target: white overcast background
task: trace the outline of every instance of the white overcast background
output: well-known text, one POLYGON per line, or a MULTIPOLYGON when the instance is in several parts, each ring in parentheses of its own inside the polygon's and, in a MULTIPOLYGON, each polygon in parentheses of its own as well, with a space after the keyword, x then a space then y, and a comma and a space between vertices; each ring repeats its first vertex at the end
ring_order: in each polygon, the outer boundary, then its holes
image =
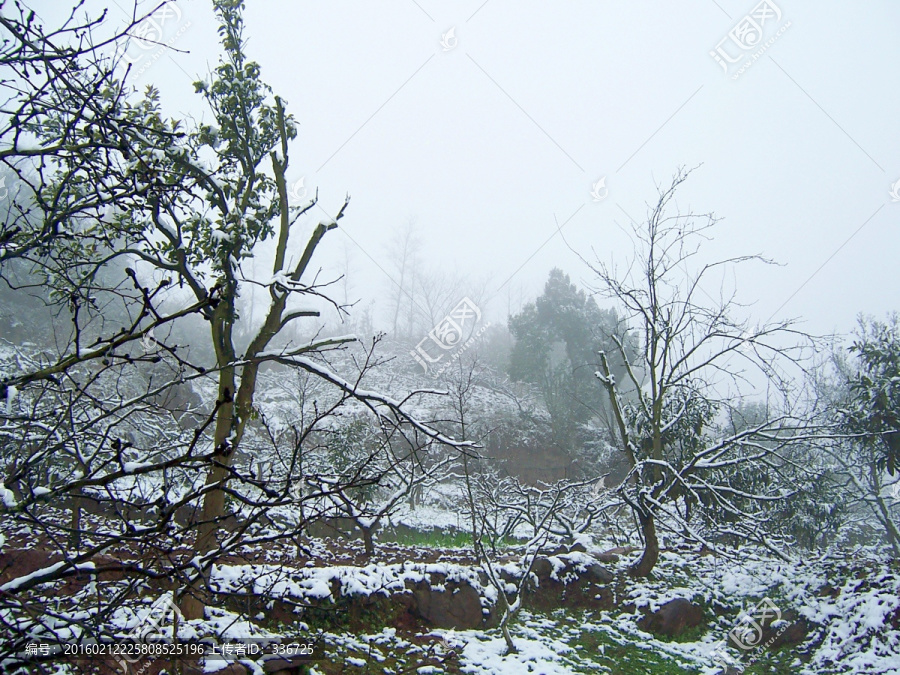
MULTIPOLYGON (((782 266, 748 265, 735 280, 752 319, 800 317, 811 333, 849 332, 859 312, 881 316, 899 307, 900 204, 889 192, 900 177, 900 39, 900 4, 893 2, 776 2, 782 16, 765 22, 763 40, 782 33, 738 80, 725 73, 710 53, 758 3, 749 1, 519 3, 505 0, 448 3, 425 0, 298 2, 247 0, 245 17, 249 56, 261 64, 263 78, 286 102, 300 125, 288 176, 319 192, 321 206, 333 212, 348 192, 353 198, 339 232, 326 239, 330 260, 351 256, 350 295, 366 301, 388 293, 389 243, 396 230, 413 218, 425 245, 421 255, 428 270, 453 271, 491 280, 487 313, 505 321, 508 294, 529 299, 539 294, 550 268, 561 267, 579 284, 590 284, 592 275, 568 246, 590 257, 625 261, 631 249, 623 230, 631 218, 642 220, 659 184, 666 185, 677 168, 699 166, 677 196, 681 210, 712 211, 723 219, 706 254, 711 257, 761 253, 782 266), (591 186, 605 175, 608 194, 599 203, 591 197, 591 186)), ((181 16, 167 20, 163 35, 180 51, 146 52, 133 84, 158 86, 168 114, 202 116, 203 106, 191 83, 215 67, 219 51, 211 3, 201 0, 176 0, 181 16)), ((114 21, 125 20, 129 5, 105 3, 114 21)), ((62 2, 46 6, 47 17, 58 12, 62 2)), ((728 40, 722 48, 735 55, 739 50, 728 40)))

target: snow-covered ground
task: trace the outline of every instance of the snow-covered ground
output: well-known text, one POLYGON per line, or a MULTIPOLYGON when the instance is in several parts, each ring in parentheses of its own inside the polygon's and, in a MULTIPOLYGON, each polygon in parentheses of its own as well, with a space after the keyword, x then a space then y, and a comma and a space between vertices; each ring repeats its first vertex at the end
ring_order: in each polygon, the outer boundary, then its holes
MULTIPOLYGON (((492 673, 721 673, 716 655, 724 651, 745 667, 758 660, 752 671, 809 675, 844 673, 851 675, 900 674, 900 572, 870 551, 861 550, 839 557, 812 559, 809 553, 785 552, 786 560, 752 548, 728 551, 727 558, 688 552, 664 552, 651 580, 635 580, 625 574, 629 555, 609 566, 621 582, 614 587, 616 610, 576 610, 564 605, 549 613, 523 611, 510 626, 517 653, 507 653, 506 642, 497 629, 441 630, 378 625, 375 620, 361 630, 319 627, 300 612, 294 622, 275 627, 264 611, 249 616, 222 609, 210 609, 205 619, 181 623, 180 638, 314 637, 328 663, 344 663, 347 672, 492 673), (807 621, 806 639, 773 655, 726 646, 729 632, 744 613, 766 599, 776 607, 785 625, 807 621), (680 641, 664 640, 643 630, 638 622, 645 614, 678 597, 692 601, 705 609, 704 624, 680 641)), ((459 551, 430 551, 426 560, 422 548, 392 546, 391 555, 358 564, 353 556, 335 553, 336 548, 351 549, 355 544, 310 540, 304 544, 314 560, 291 565, 292 551, 257 550, 254 562, 223 562, 215 567, 211 585, 220 592, 256 595, 265 602, 330 603, 348 596, 387 596, 408 592, 408 585, 442 578, 445 583, 466 583, 477 590, 485 613, 496 608, 497 591, 459 551)), ((399 525, 420 532, 466 531, 461 485, 437 484, 415 509, 404 501, 382 522, 386 530, 399 525)), ((175 481, 164 489, 156 476, 134 475, 141 463, 129 460, 121 465, 126 474, 108 489, 118 496, 151 501, 164 495, 170 503, 197 486, 175 481)), ((274 431, 287 427, 297 412, 296 383, 268 373, 257 404, 274 431)), ((123 636, 141 626, 153 601, 165 596, 161 588, 146 586, 139 597, 130 596, 113 613, 108 627, 123 636)), ((73 596, 60 598, 53 611, 68 615, 67 631, 91 619, 92 603, 101 596, 93 582, 73 596)), ((588 553, 550 557, 556 569, 590 563, 588 555, 614 547, 614 542, 597 541, 588 553)), ((0 554, 13 534, 18 548, 36 536, 33 531, 0 524, 0 554)), ((477 406, 514 413, 508 399, 481 388, 477 406)), ((423 395, 415 412, 424 419, 441 417, 440 398, 423 395)), ((375 382, 374 388, 415 389, 413 375, 375 382)), ((512 550, 504 557, 503 570, 514 575, 522 573, 512 550)), ((206 672, 220 670, 225 661, 208 659, 206 672)), ((205 401, 214 395, 197 383, 197 394, 205 401)), ((312 672, 334 673, 322 662, 312 672)), ((248 670, 260 672, 257 664, 247 663, 248 670)), ((22 584, 33 575, 8 582, 22 584)), ((47 598, 59 589, 47 587, 47 598)))
MULTIPOLYGON (((563 606, 547 615, 524 611, 511 629, 518 653, 509 654, 499 630, 432 630, 414 635, 389 627, 369 633, 315 632, 330 662, 341 661, 361 670, 380 664, 378 672, 392 673, 407 672, 414 665, 422 673, 461 672, 486 675, 496 673, 694 673, 714 675, 723 671, 715 656, 743 611, 750 611, 764 598, 769 598, 783 617, 784 626, 805 619, 810 627, 804 642, 770 654, 760 649, 743 652, 730 645, 727 650, 737 663, 746 666, 758 661, 756 672, 811 674, 844 673, 856 675, 900 674, 900 575, 888 565, 861 558, 850 561, 796 559, 788 563, 750 549, 734 551, 729 561, 695 553, 664 553, 652 581, 630 579, 624 597, 617 598, 619 607, 610 611, 570 610, 563 606), (687 641, 664 640, 638 627, 643 609, 654 610, 672 598, 686 598, 705 608, 705 625, 687 641), (849 577, 837 578, 843 569, 849 577)), ((490 587, 482 586, 477 571, 458 564, 407 563, 304 568, 288 572, 273 566, 234 565, 217 567, 216 578, 219 587, 303 600, 323 600, 340 587, 342 594, 386 594, 403 591, 405 581, 418 581, 438 572, 449 580, 466 581, 484 592, 486 606, 493 604, 490 587)), ((243 625, 250 635, 260 635, 260 630, 234 616, 233 626, 243 625)), ((298 622, 296 638, 310 634, 310 627, 298 622)), ((214 627, 197 624, 193 630, 208 634, 214 627)), ((569 562, 588 555, 574 554, 569 562)))
MULTIPOLYGON (((181 638, 314 638, 324 659, 312 670, 323 675, 338 671, 325 664, 344 663, 346 672, 495 673, 693 673, 715 675, 722 672, 717 656, 743 612, 751 611, 766 597, 779 610, 784 625, 807 621, 805 639, 774 652, 725 648, 738 664, 756 664, 747 672, 810 675, 900 673, 900 570, 872 551, 860 550, 841 556, 814 559, 800 552, 786 552, 787 561, 755 548, 730 549, 726 558, 690 551, 664 551, 651 580, 635 580, 624 573, 633 555, 605 565, 616 575, 613 609, 574 609, 562 601, 555 611, 537 612, 526 607, 510 627, 518 653, 509 654, 499 629, 445 630, 378 623, 375 617, 360 629, 324 628, 300 611, 276 625, 266 609, 241 614, 221 608, 209 610, 205 619, 182 622, 179 634, 181 638), (675 642, 642 630, 639 619, 675 597, 690 600, 704 609, 703 624, 675 642)), ((436 591, 437 583, 467 583, 478 591, 485 613, 496 608, 496 591, 463 552, 383 545, 383 550, 365 564, 353 562, 359 544, 311 540, 308 544, 314 559, 293 562, 290 557, 267 554, 255 562, 223 562, 215 567, 212 584, 217 591, 254 594, 265 603, 324 606, 349 596, 382 598, 407 592, 410 584, 428 580, 436 591)), ((140 597, 129 598, 113 613, 110 629, 127 636, 144 622, 152 602, 168 594, 147 587, 140 597)), ((434 504, 401 513, 401 522, 427 528, 455 527, 455 514, 434 504)), ((597 541, 592 551, 549 556, 555 570, 583 568, 612 543, 597 541)), ((56 609, 61 613, 74 612, 88 620, 98 587, 92 582, 56 609)), ((506 572, 521 573, 511 550, 501 565, 506 572)), ((204 668, 211 673, 227 665, 221 660, 209 659, 204 668)), ((262 672, 248 661, 249 672, 262 672)))

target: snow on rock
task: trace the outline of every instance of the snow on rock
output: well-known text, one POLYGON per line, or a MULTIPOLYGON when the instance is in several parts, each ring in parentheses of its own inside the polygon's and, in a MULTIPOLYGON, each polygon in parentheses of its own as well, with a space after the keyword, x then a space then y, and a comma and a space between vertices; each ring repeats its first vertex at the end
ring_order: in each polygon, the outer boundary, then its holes
POLYGON ((14 386, 11 385, 7 387, 6 400, 6 414, 11 416, 14 403, 18 395, 18 389, 14 386))
POLYGON ((406 562, 386 565, 372 564, 362 567, 344 565, 325 567, 286 568, 276 565, 251 564, 239 565, 214 565, 210 583, 219 592, 250 592, 271 597, 288 597, 298 600, 337 600, 332 589, 337 587, 339 596, 367 596, 377 594, 386 596, 407 591, 407 581, 413 584, 423 581, 430 581, 431 575, 441 575, 449 582, 468 583, 480 592, 481 597, 490 597, 488 588, 482 582, 477 570, 467 566, 448 563, 416 563, 406 562))
POLYGON ((8 509, 14 509, 17 505, 15 494, 4 485, 0 484, 0 499, 3 503, 8 509))

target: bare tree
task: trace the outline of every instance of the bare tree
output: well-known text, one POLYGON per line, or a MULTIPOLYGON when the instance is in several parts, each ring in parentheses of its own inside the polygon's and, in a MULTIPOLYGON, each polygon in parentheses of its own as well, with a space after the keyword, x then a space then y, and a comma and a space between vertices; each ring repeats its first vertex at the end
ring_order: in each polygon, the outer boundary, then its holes
POLYGON ((362 535, 366 557, 375 556, 375 536, 383 520, 390 517, 414 489, 433 487, 444 478, 453 456, 447 455, 437 461, 425 462, 431 444, 404 435, 402 427, 390 430, 373 428, 364 421, 361 433, 354 434, 353 424, 338 431, 341 439, 332 439, 327 443, 329 457, 320 470, 307 475, 305 482, 324 496, 315 506, 318 518, 346 518, 352 521, 362 535))
MULTIPOLYGON (((300 500, 306 511, 304 520, 348 519, 360 530, 367 557, 375 554, 374 538, 382 522, 391 516, 412 491, 435 485, 446 477, 454 456, 441 450, 433 435, 423 434, 420 425, 411 424, 403 417, 393 419, 371 414, 371 409, 360 407, 352 392, 340 391, 340 398, 323 408, 321 398, 314 399, 309 417, 315 422, 302 434, 303 442, 294 446, 302 452, 291 461, 302 462, 303 468, 296 485, 302 486, 304 497, 300 500), (329 424, 323 424, 326 410, 329 424)), ((375 356, 375 348, 380 338, 375 338, 358 361, 360 379, 383 365, 375 356)), ((434 398, 434 392, 416 390, 400 401, 400 405, 427 394, 434 398)), ((282 459, 282 475, 298 475, 282 459)))
MULTIPOLYGON (((575 496, 580 492, 583 497, 595 481, 577 482, 562 481, 544 488, 533 488, 522 485, 514 479, 499 479, 486 460, 470 447, 461 449, 459 460, 474 555, 489 582, 495 588, 501 612, 500 628, 510 654, 518 651, 508 628, 523 606, 524 591, 530 582, 532 568, 550 540, 560 535, 574 537, 584 533, 590 527, 596 510, 588 503, 583 503, 575 496), (500 545, 521 534, 520 527, 528 533, 528 538, 518 551, 521 576, 511 580, 503 571, 497 561, 500 545)), ((476 387, 483 373, 476 357, 470 360, 459 359, 450 382, 449 393, 456 436, 463 440, 474 438, 480 442, 488 431, 483 426, 483 422, 474 412, 476 387)))
POLYGON ((713 298, 704 285, 715 280, 716 273, 750 261, 764 261, 760 256, 741 256, 690 267, 697 259, 701 243, 709 238, 718 220, 711 214, 669 213, 675 193, 689 173, 679 170, 668 188, 662 189, 644 224, 632 224, 635 255, 622 267, 598 261, 590 266, 597 276, 600 294, 613 300, 623 322, 636 338, 636 354, 616 334, 617 358, 625 363, 624 381, 618 381, 612 371, 610 355, 602 354, 597 378, 608 394, 615 422, 615 444, 627 458, 632 471, 618 490, 635 514, 644 543, 643 554, 633 567, 633 574, 646 577, 659 559, 658 524, 677 523, 681 533, 706 542, 704 534, 687 524, 673 504, 687 499, 700 510, 713 503, 731 516, 720 528, 736 536, 765 540, 765 506, 792 493, 788 487, 776 479, 751 493, 729 483, 731 470, 745 466, 778 474, 778 466, 788 460, 785 450, 809 437, 783 404, 778 413, 773 405, 787 400, 787 383, 779 368, 798 367, 803 355, 795 341, 809 341, 786 320, 754 326, 734 316, 740 308, 734 292, 713 298), (728 394, 750 385, 748 369, 764 383, 769 399, 765 420, 735 434, 716 434, 716 418, 727 406, 728 394))
POLYGON ((414 308, 415 304, 413 291, 418 267, 418 256, 421 249, 421 242, 416 233, 415 220, 411 219, 395 233, 389 248, 389 259, 394 262, 396 279, 392 279, 390 291, 392 310, 392 339, 397 339, 400 334, 400 319, 402 309, 405 305, 408 320, 406 328, 407 337, 413 334, 409 323, 414 315, 414 308))

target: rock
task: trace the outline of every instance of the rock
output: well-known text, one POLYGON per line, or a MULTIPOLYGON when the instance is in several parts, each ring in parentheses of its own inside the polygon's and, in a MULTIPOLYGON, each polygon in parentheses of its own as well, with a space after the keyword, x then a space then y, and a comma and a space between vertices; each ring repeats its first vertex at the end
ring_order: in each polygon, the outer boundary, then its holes
POLYGON ((771 646, 773 650, 785 645, 797 645, 802 643, 806 640, 808 633, 808 627, 807 623, 804 619, 800 619, 789 626, 785 632, 775 638, 771 646))
POLYGON ((462 630, 482 627, 483 616, 481 600, 477 591, 469 583, 446 584, 447 591, 436 591, 426 582, 421 582, 414 587, 413 592, 416 601, 415 613, 436 627, 462 630))
MULTIPOLYGON (((308 672, 309 662, 308 657, 302 656, 294 656, 285 658, 279 657, 265 659, 262 664, 264 672, 268 675, 301 675, 308 672)), ((214 675, 222 675, 220 672, 214 675)))
POLYGON ((512 570, 506 569, 500 569, 498 576, 502 582, 517 585, 519 578, 512 570))
POLYGON ((800 644, 806 640, 809 630, 809 626, 806 620, 801 617, 795 610, 787 610, 782 618, 790 624, 787 627, 781 626, 777 629, 770 624, 766 625, 763 642, 769 645, 769 649, 776 649, 786 645, 796 645, 800 644))
POLYGON ((551 578, 554 567, 547 557, 541 557, 534 560, 531 570, 538 578, 539 580, 543 581, 551 578))
POLYGON ((221 670, 215 671, 214 675, 248 675, 248 672, 245 666, 240 664, 234 663, 221 670))
POLYGON ((615 577, 612 573, 600 564, 591 564, 585 573, 593 580, 600 583, 607 584, 614 581, 615 577))
POLYGON ((646 616, 639 621, 639 626, 643 629, 658 635, 670 637, 678 637, 686 630, 700 625, 703 620, 703 609, 687 600, 679 598, 670 601, 661 606, 657 611, 646 616))
POLYGON ((561 544, 553 549, 542 549, 540 552, 550 556, 564 555, 575 552, 587 553, 586 547, 581 542, 576 542, 570 545, 561 544))
POLYGON ((616 547, 595 555, 594 556, 599 562, 613 563, 618 562, 620 556, 629 554, 636 550, 634 547, 616 547))

